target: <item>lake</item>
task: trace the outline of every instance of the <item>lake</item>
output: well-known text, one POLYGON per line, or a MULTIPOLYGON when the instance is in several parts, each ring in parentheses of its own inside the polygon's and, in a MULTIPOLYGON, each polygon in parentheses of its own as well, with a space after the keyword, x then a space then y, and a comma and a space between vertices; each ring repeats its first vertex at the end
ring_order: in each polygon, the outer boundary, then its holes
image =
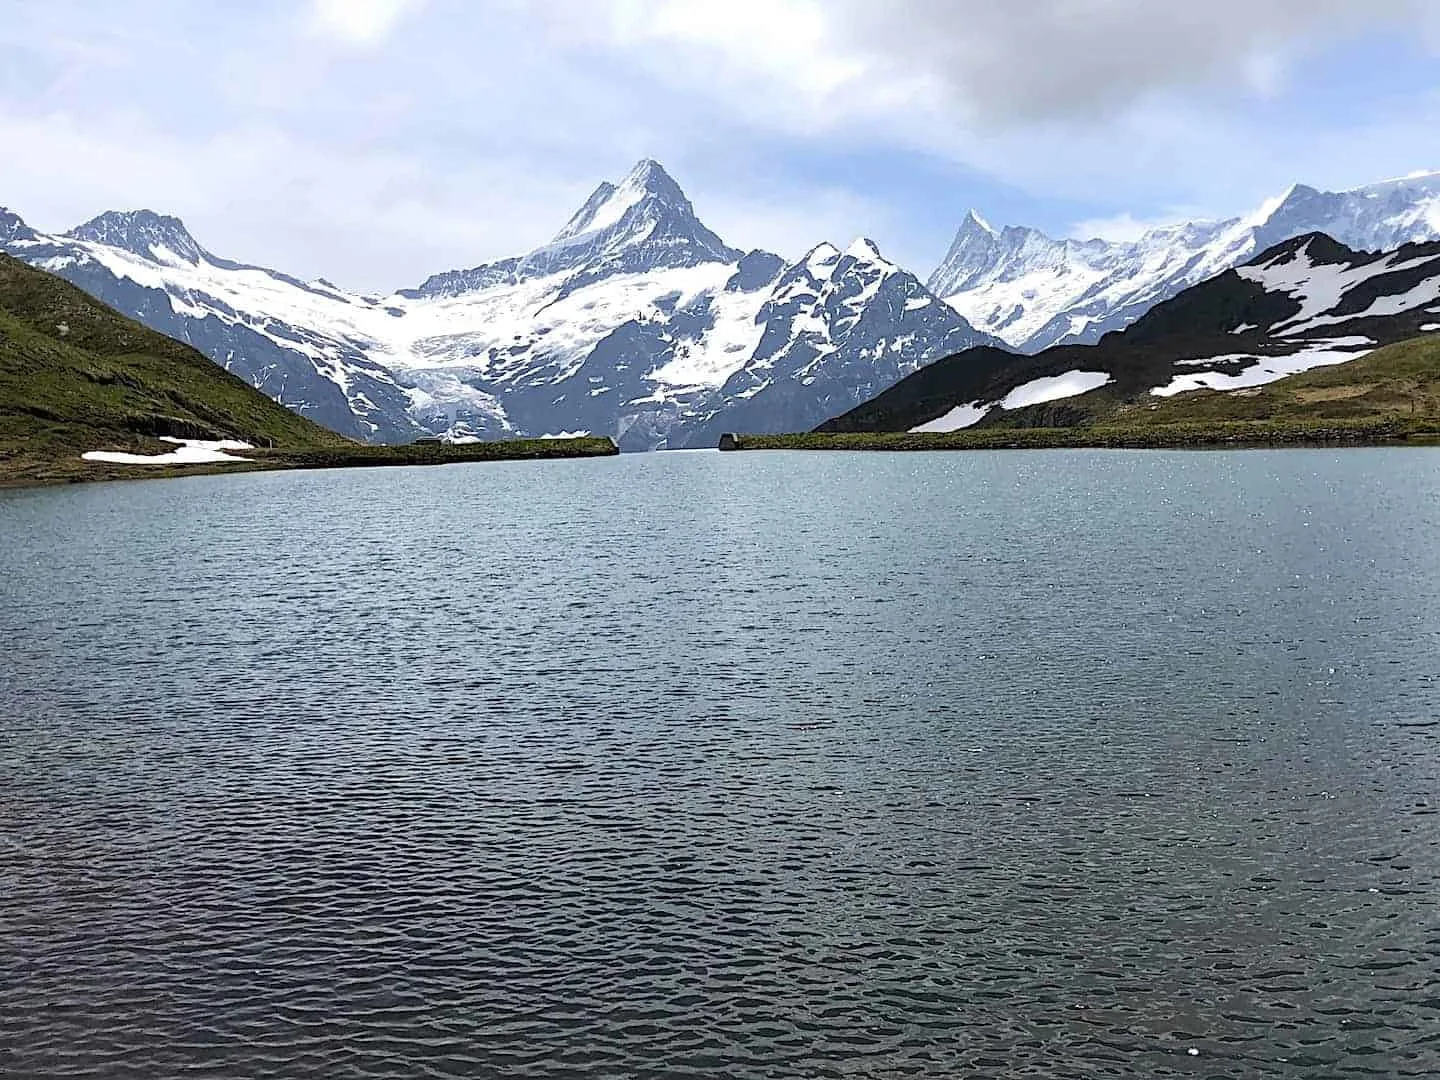
POLYGON ((1440 453, 1415 449, 1222 453, 657 454, 588 461, 245 475, 0 493, 0 1075, 7 1077, 1225 1077, 1435 1077, 1440 1053, 1440 453))

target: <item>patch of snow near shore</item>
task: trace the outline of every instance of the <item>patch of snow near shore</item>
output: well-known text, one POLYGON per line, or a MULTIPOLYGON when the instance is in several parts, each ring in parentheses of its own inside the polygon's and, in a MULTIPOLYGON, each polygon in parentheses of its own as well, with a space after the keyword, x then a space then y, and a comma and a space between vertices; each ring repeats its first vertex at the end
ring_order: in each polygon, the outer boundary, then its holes
POLYGON ((1013 389, 999 403, 999 407, 1006 410, 1014 410, 1088 393, 1113 382, 1113 376, 1105 372, 1090 372, 1079 370, 1072 370, 1061 375, 1036 379, 1013 389))
POLYGON ((944 433, 965 429, 979 422, 990 410, 990 406, 981 406, 972 402, 972 404, 957 406, 944 415, 934 420, 911 429, 911 433, 944 433))
MULTIPOLYGON (((1234 374, 1212 371, 1177 375, 1165 386, 1152 389, 1149 394, 1158 397, 1169 397, 1181 393, 1202 388, 1225 391, 1264 385, 1288 376, 1319 367, 1341 364, 1361 357, 1373 351, 1374 343, 1364 339, 1372 348, 1353 348, 1356 338, 1317 342, 1316 346, 1287 356, 1257 358, 1254 365, 1234 374), (1349 343, 1351 348, 1340 348, 1349 343)), ((1216 358, 1217 361, 1234 358, 1216 358)))
POLYGON ((538 437, 541 439, 553 440, 560 439, 571 439, 587 437, 591 434, 587 431, 576 431, 572 432, 564 432, 549 434, 544 434, 538 437))
POLYGON ((176 449, 167 453, 156 455, 143 455, 115 452, 96 451, 84 453, 81 458, 88 461, 123 464, 148 465, 205 464, 215 463, 244 462, 251 459, 233 456, 225 451, 241 451, 254 449, 253 445, 239 441, 227 440, 212 441, 198 440, 185 440, 162 436, 161 441, 175 445, 176 449))
POLYGON ((999 402, 982 403, 978 402, 957 406, 940 418, 911 429, 909 433, 945 433, 964 429, 975 425, 997 406, 1007 411, 1084 394, 1113 382, 1113 376, 1105 372, 1091 372, 1073 370, 1060 375, 1036 379, 1013 389, 999 402))

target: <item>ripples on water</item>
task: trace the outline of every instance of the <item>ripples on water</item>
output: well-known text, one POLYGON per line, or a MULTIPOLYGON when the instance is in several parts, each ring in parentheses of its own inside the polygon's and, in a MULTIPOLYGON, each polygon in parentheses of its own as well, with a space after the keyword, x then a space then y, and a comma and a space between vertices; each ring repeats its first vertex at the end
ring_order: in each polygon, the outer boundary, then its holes
POLYGON ((0 495, 0 1077, 234 1077, 1433 1077, 1440 1073, 1440 823, 1437 819, 1440 456, 1428 452, 1294 452, 1245 454, 661 455, 606 461, 212 478, 0 495))

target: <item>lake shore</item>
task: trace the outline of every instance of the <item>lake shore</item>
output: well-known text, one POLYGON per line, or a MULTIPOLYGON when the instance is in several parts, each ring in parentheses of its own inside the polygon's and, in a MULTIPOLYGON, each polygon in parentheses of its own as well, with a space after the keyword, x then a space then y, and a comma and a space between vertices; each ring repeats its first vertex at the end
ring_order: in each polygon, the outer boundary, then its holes
POLYGON ((917 451, 1031 449, 1159 449, 1258 448, 1292 446, 1349 446, 1440 445, 1440 420, 1368 419, 1355 421, 1291 422, 1235 422, 1154 426, 1051 428, 971 428, 942 433, 892 432, 802 433, 773 435, 733 433, 721 436, 720 451, 796 450, 841 451, 917 451))
POLYGON ((612 440, 603 436, 561 439, 530 439, 458 444, 355 445, 304 449, 262 448, 235 452, 243 461, 190 464, 120 464, 87 461, 75 455, 58 458, 25 457, 24 453, 0 459, 0 490, 71 484, 271 471, 447 465, 505 461, 563 459, 614 456, 620 452, 612 440))

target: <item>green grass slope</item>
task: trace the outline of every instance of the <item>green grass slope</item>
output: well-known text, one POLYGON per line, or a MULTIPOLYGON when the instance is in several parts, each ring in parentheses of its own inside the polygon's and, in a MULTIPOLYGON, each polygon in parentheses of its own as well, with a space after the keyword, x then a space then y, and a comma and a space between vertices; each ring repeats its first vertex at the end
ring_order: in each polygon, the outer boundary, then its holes
POLYGON ((123 317, 61 279, 0 254, 0 472, 11 478, 55 479, 77 474, 133 471, 81 462, 78 455, 89 450, 120 450, 159 454, 167 448, 157 436, 212 439, 237 438, 257 445, 309 450, 349 446, 348 441, 281 406, 193 349, 123 317))
POLYGON ((821 432, 775 436, 738 435, 722 441, 722 449, 864 449, 897 450, 1080 447, 1144 448, 1246 445, 1425 443, 1440 441, 1440 335, 1432 334, 1396 343, 1355 360, 1294 375, 1263 386, 1229 391, 1197 390, 1166 399, 1120 400, 1109 387, 1051 405, 1017 411, 1002 424, 982 425, 949 433, 912 434, 901 431, 821 432), (1061 405, 1064 414, 1051 419, 1061 405))
POLYGON ((221 368, 196 350, 126 318, 57 277, 0 254, 0 486, 235 471, 257 468, 303 468, 450 463, 501 459, 608 455, 617 452, 609 439, 525 440, 457 446, 363 447, 296 414, 221 368), (243 453, 254 462, 244 465, 134 466, 85 462, 80 455, 93 449, 159 454, 174 448, 158 440, 161 436, 202 439, 238 439, 262 449, 243 453))
POLYGON ((1097 422, 1146 427, 1178 423, 1247 422, 1265 423, 1334 421, 1440 419, 1440 335, 1430 334, 1387 346, 1358 359, 1334 366, 1318 368, 1259 387, 1229 391, 1200 390, 1153 402, 1118 406, 1097 422))

